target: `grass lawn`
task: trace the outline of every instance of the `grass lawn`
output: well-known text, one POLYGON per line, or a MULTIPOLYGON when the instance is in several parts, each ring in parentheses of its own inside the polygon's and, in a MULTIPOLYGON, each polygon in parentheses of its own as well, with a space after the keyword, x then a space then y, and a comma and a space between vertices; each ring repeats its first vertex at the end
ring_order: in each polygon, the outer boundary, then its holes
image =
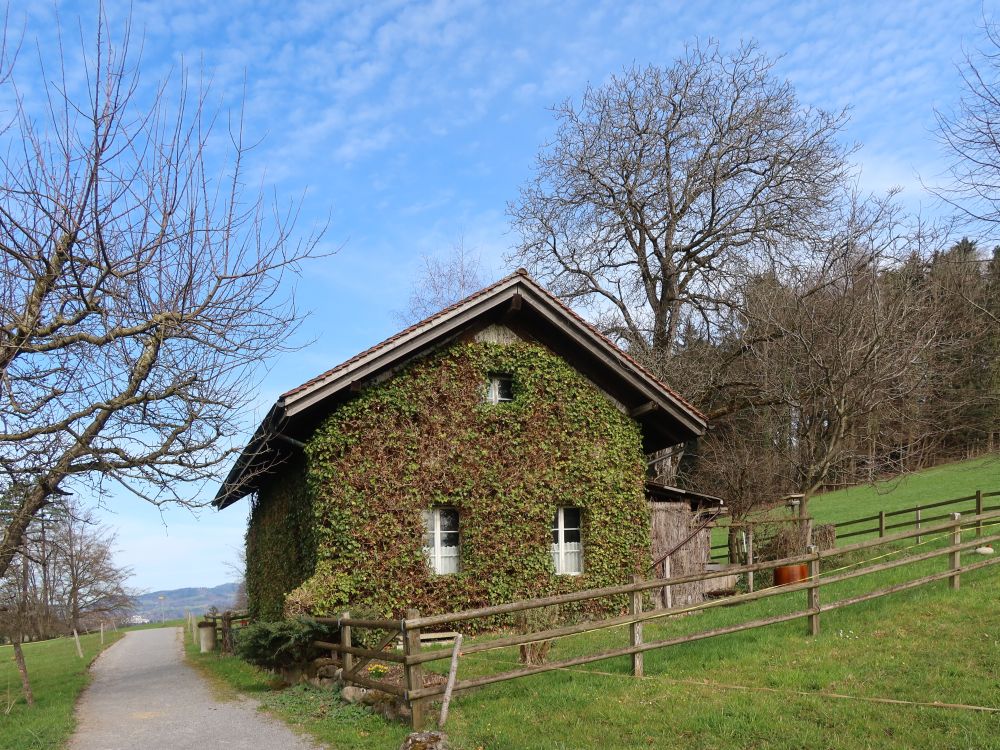
MULTIPOLYGON (((630 677, 630 658, 621 658, 489 686, 454 699, 447 729, 456 750, 494 749, 649 748, 987 748, 1000 747, 1000 565, 962 575, 961 591, 950 591, 946 580, 823 615, 820 636, 807 637, 805 619, 646 653, 644 679, 630 677)), ((334 693, 302 687, 278 690, 268 675, 235 659, 192 654, 192 659, 225 684, 250 693, 277 715, 337 748, 389 748, 397 746, 407 730, 337 701, 334 693)), ((977 487, 1000 488, 999 463, 980 460, 936 469, 900 482, 893 493, 880 496, 861 488, 816 498, 813 512, 822 521, 871 514, 865 504, 878 501, 885 509, 962 495, 977 487)), ((804 608, 806 592, 793 592, 741 606, 720 607, 698 614, 645 624, 646 642, 804 608)), ((945 569, 947 559, 937 558, 822 588, 824 603, 945 569)), ((557 660, 627 645, 626 627, 565 638, 555 643, 549 659, 557 660)), ((458 677, 464 678, 517 668, 515 648, 463 657, 458 677)), ((843 557, 824 561, 824 573, 859 561, 843 557)), ((921 552, 947 541, 933 538, 912 552, 921 552)), ((877 554, 899 555, 898 548, 881 548, 877 554)), ((966 551, 965 563, 984 559, 966 551)), ((437 662, 431 668, 444 672, 448 662, 437 662)))
MULTIPOLYGON (((1000 576, 996 567, 963 576, 961 591, 952 593, 944 582, 823 615, 821 636, 809 638, 804 620, 646 653, 646 677, 639 681, 629 675, 630 659, 622 658, 494 685, 455 698, 447 730, 456 749, 685 748, 983 748, 1000 746, 1000 712, 878 702, 883 699, 925 703, 941 702, 1000 709, 1000 576)), ((189 656, 221 683, 250 694, 276 715, 336 748, 389 748, 398 746, 407 730, 355 707, 340 704, 334 693, 305 687, 279 690, 270 675, 235 659, 196 654, 189 645, 189 656)), ((803 607, 804 593, 794 593, 740 607, 722 608, 645 627, 647 641, 803 607)), ((560 640, 550 656, 559 659, 625 645, 628 631, 622 628, 560 640)), ((509 649, 466 657, 461 663, 460 678, 516 667, 516 651, 509 649)), ((830 598, 906 578, 906 573, 891 570, 872 582, 846 581, 830 598)), ((941 559, 916 565, 909 576, 944 567, 941 559)))
MULTIPOLYGON (((24 644, 23 649, 36 703, 32 708, 26 705, 22 696, 20 677, 13 659, 12 646, 0 646, 0 750, 52 750, 63 746, 75 727, 74 708, 77 697, 89 680, 87 668, 101 650, 99 633, 80 636, 84 659, 78 658, 72 637, 24 644)), ((121 631, 105 633, 105 647, 122 636, 121 631)))
POLYGON ((187 622, 185 618, 178 618, 176 619, 166 620, 162 622, 158 621, 154 621, 139 625, 134 625, 124 628, 125 631, 155 629, 178 626, 186 626, 187 622))
MULTIPOLYGON (((878 699, 969 704, 1000 709, 1000 574, 992 568, 963 577, 961 592, 950 592, 945 582, 823 615, 820 637, 808 637, 804 620, 654 651, 645 655, 646 679, 629 677, 630 660, 624 658, 491 686, 457 699, 447 729, 459 748, 523 748, 749 748, 921 748, 998 747, 1000 713, 888 704, 863 699, 878 699), (857 700, 831 697, 823 692, 851 696, 857 700)), ((803 607, 804 592, 734 608, 724 608, 654 626, 646 626, 647 641, 803 607)), ((627 644, 625 628, 616 632, 591 634, 558 642, 551 656, 557 659, 627 644)), ((497 652, 479 660, 513 668, 514 652, 497 652)), ((877 582, 843 583, 838 598, 877 582)), ((878 576, 879 587, 903 573, 878 576)), ((499 665, 481 663, 482 672, 499 665)), ((480 671, 462 669, 463 677, 480 671)))

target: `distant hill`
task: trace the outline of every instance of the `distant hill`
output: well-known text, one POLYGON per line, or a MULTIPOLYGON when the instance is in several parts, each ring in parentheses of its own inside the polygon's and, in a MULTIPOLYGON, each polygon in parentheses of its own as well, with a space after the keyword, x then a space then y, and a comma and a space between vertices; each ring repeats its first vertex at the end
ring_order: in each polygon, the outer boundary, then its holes
POLYGON ((214 587, 194 587, 145 593, 137 597, 136 613, 156 622, 159 618, 172 619, 183 617, 189 611, 197 615, 205 613, 210 607, 215 606, 221 611, 232 608, 237 589, 237 583, 227 583, 214 587), (160 596, 164 597, 161 611, 160 596))

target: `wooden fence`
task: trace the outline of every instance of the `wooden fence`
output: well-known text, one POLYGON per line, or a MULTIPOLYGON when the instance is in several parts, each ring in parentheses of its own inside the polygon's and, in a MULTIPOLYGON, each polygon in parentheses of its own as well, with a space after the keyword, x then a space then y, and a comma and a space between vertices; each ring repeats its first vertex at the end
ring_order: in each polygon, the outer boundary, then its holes
MULTIPOLYGON (((1000 491, 984 492, 978 489, 975 494, 957 498, 921 504, 893 511, 881 511, 877 514, 835 523, 836 539, 840 540, 867 535, 885 536, 888 531, 905 528, 919 529, 925 524, 950 518, 950 512, 982 514, 991 511, 1000 510, 1000 491), (922 515, 929 510, 946 509, 947 511, 928 516, 922 515), (861 524, 869 524, 864 528, 852 528, 861 524)), ((776 522, 800 522, 798 517, 766 520, 749 520, 736 525, 746 528, 749 541, 747 548, 748 563, 753 561, 752 541, 754 527, 767 525, 776 522)), ((711 546, 711 560, 716 561, 728 561, 728 541, 711 546)))
POLYGON ((340 655, 345 682, 376 689, 404 698, 410 709, 413 728, 424 728, 430 703, 452 689, 457 692, 537 674, 630 655, 633 675, 642 676, 644 652, 807 617, 809 633, 818 634, 823 613, 948 578, 951 589, 959 589, 961 574, 999 563, 1000 555, 969 564, 961 564, 961 551, 1000 540, 1000 534, 982 535, 983 528, 1000 528, 1000 512, 986 512, 964 518, 955 512, 947 522, 827 550, 811 547, 807 554, 789 558, 676 577, 647 580, 634 579, 632 583, 425 617, 410 609, 402 620, 374 620, 352 619, 347 612, 339 618, 317 618, 341 624, 341 643, 319 642, 315 644, 340 655), (498 649, 519 646, 628 625, 631 639, 628 646, 453 682, 448 685, 424 685, 424 664, 450 659, 455 663, 460 658, 498 649), (623 595, 631 601, 627 614, 478 642, 450 651, 446 649, 423 650, 420 644, 422 631, 547 607, 623 595), (757 572, 793 564, 808 564, 808 580, 703 602, 680 610, 643 610, 644 593, 668 586, 731 575, 757 572), (806 607, 795 611, 666 639, 644 641, 643 623, 721 606, 730 606, 800 591, 806 594, 806 607), (947 569, 838 601, 821 602, 821 589, 827 585, 945 555, 949 556, 947 569), (844 568, 820 578, 820 560, 912 538, 918 535, 942 535, 948 546, 864 567, 844 568), (403 686, 362 677, 359 670, 373 659, 403 665, 403 686), (352 646, 352 630, 366 629, 380 632, 380 646, 370 649, 352 646), (977 538, 962 541, 962 528, 977 528, 977 538), (385 650, 401 637, 402 651, 385 650))
MULTIPOLYGON (((247 624, 249 620, 249 612, 245 610, 227 610, 222 612, 211 611, 203 615, 203 620, 212 624, 216 639, 216 644, 222 654, 234 654, 234 631, 247 624)), ((195 642, 195 627, 193 613, 189 613, 188 622, 192 642, 195 642)))

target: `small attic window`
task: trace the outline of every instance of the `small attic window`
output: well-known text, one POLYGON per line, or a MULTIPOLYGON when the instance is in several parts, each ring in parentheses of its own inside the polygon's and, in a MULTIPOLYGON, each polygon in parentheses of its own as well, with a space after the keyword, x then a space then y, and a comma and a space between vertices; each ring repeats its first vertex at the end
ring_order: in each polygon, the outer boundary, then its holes
POLYGON ((494 404, 513 401, 514 397, 513 388, 513 376, 508 374, 494 373, 489 376, 486 394, 487 403, 494 404))

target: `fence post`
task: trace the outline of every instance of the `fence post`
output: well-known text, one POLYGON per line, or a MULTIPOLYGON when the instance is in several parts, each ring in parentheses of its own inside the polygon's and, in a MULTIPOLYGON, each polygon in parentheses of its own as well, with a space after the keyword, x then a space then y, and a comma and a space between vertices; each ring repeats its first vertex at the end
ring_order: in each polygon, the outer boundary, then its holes
POLYGON ((220 652, 224 655, 233 653, 232 628, 232 611, 226 610, 222 615, 221 621, 222 625, 222 633, 221 648, 220 652))
POLYGON ((809 545, 807 552, 813 556, 809 563, 811 587, 808 590, 808 603, 809 609, 813 611, 809 616, 810 635, 814 636, 818 636, 820 632, 819 595, 820 561, 820 557, 817 545, 809 545))
MULTIPOLYGON (((664 609, 672 609, 672 594, 671 587, 668 583, 664 588, 664 609)), ((671 576, 671 560, 670 556, 667 556, 664 561, 664 578, 669 579, 671 576)))
MULTIPOLYGON (((961 535, 961 513, 952 513, 951 518, 956 521, 952 535, 952 544, 960 544, 962 540, 961 535)), ((950 554, 950 566, 952 570, 957 571, 960 566, 960 552, 956 550, 950 554)), ((949 578, 951 590, 960 590, 960 575, 956 573, 949 578)))
MULTIPOLYGON (((423 688, 422 667, 408 663, 409 657, 414 656, 419 653, 421 648, 419 628, 411 628, 404 621, 404 655, 408 658, 404 668, 406 699, 411 711, 411 726, 414 731, 421 731, 425 723, 425 699, 410 700, 409 691, 423 688)), ((419 609, 407 609, 406 614, 406 622, 420 617, 419 609)))
MULTIPOLYGON (((641 645, 643 641, 643 622, 636 622, 631 624, 631 646, 636 647, 641 645)), ((639 652, 632 653, 632 674, 636 677, 642 677, 644 669, 643 653, 639 652)), ((631 601, 630 614, 636 616, 641 614, 643 607, 642 602, 643 592, 639 591, 634 591, 631 595, 631 601)), ((641 577, 637 574, 633 574, 632 579, 633 584, 641 582, 641 577)))
MULTIPOLYGON (((981 489, 976 491, 976 514, 980 516, 983 512, 983 494, 981 489)), ((978 537, 982 536, 982 519, 976 521, 976 536, 978 537)))
POLYGON ((879 536, 880 538, 885 536, 885 510, 879 512, 878 527, 879 525, 879 536))
MULTIPOLYGON (((747 566, 754 564, 753 542, 754 540, 753 529, 753 525, 752 523, 748 525, 747 540, 747 566)), ((748 592, 753 593, 754 591, 754 572, 750 570, 747 574, 748 592)))
MULTIPOLYGON (((345 684, 349 684, 348 675, 353 666, 353 656, 344 650, 341 654, 342 674, 345 684)), ((340 643, 342 647, 350 647, 352 644, 352 634, 350 625, 341 624, 340 629, 340 643)), ((341 613, 341 619, 350 619, 350 613, 348 610, 341 613)))
MULTIPOLYGON (((921 509, 919 505, 915 510, 916 518, 915 526, 918 531, 921 527, 921 509)), ((916 543, 919 544, 921 543, 922 535, 918 534, 916 537, 916 543)))

